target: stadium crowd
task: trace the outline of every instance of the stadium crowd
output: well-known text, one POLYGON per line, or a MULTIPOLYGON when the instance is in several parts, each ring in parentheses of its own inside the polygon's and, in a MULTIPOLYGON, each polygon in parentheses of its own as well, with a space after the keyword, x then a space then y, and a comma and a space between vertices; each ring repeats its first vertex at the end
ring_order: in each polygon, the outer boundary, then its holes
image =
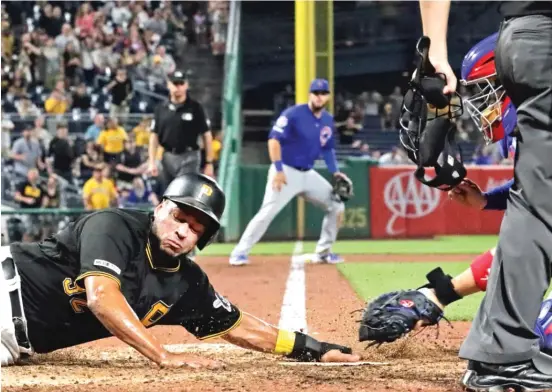
MULTIPOLYGON (((224 54, 225 32, 228 15, 228 3, 224 1, 199 2, 143 1, 104 1, 80 2, 2 2, 2 202, 13 200, 13 205, 22 208, 39 208, 80 207, 96 209, 112 206, 150 206, 158 204, 157 179, 145 176, 150 124, 154 105, 167 97, 166 77, 176 66, 176 48, 186 48, 192 45, 210 48, 213 55, 224 54)), ((45 236, 46 232, 36 232, 36 226, 52 229, 54 225, 34 225, 24 217, 25 232, 29 239, 45 236)), ((216 156, 220 153, 221 135, 215 138, 216 156)), ((57 223, 62 220, 50 217, 31 218, 57 223)))

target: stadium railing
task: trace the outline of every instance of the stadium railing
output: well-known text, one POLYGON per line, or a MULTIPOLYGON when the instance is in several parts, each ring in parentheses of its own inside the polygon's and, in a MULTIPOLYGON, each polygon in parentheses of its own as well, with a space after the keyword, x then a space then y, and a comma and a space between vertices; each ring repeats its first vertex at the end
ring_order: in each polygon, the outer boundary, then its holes
POLYGON ((222 117, 224 137, 219 172, 219 182, 227 197, 225 213, 222 218, 223 236, 225 240, 238 236, 239 227, 237 223, 239 219, 238 201, 239 197, 239 169, 241 150, 242 120, 241 108, 242 93, 241 56, 242 58, 240 29, 241 19, 241 1, 232 1, 230 5, 230 9, 224 69, 224 83, 222 103, 222 117))

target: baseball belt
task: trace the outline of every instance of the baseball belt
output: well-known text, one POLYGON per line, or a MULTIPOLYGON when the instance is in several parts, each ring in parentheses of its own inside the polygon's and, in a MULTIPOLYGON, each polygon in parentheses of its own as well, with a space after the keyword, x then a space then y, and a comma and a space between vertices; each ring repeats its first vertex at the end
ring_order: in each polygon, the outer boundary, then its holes
MULTIPOLYGON (((23 306, 21 297, 20 286, 16 289, 9 292, 12 311, 12 319, 15 329, 15 334, 18 345, 22 348, 21 353, 22 357, 25 354, 32 352, 32 348, 27 332, 26 319, 25 321, 23 306)), ((12 258, 8 258, 1 262, 4 278, 7 282, 20 276, 19 275, 14 261, 12 258)))

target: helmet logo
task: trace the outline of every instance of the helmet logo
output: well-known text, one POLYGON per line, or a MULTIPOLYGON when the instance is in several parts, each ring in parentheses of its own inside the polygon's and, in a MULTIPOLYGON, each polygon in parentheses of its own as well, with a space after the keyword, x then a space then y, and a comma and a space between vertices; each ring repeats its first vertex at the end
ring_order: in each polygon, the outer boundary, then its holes
POLYGON ((198 197, 200 197, 203 195, 210 197, 211 196, 213 192, 212 188, 208 185, 207 184, 203 184, 201 187, 200 193, 199 193, 198 197))

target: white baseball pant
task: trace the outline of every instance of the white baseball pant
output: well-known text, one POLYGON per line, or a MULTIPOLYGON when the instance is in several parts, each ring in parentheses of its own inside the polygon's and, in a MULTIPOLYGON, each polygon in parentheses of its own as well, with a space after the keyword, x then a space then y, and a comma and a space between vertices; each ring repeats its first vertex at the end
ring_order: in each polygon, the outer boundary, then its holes
POLYGON ((279 192, 274 190, 272 184, 276 171, 273 163, 269 169, 263 202, 261 208, 248 224, 237 245, 231 253, 231 257, 236 257, 242 255, 248 255, 253 246, 260 240, 277 214, 297 195, 302 195, 308 201, 320 207, 325 211, 320 238, 316 247, 316 252, 318 253, 330 250, 337 237, 339 216, 344 210, 344 203, 332 197, 332 185, 317 172, 313 170, 303 172, 283 164, 283 171, 286 177, 287 184, 283 186, 279 192))
MULTIPOLYGON (((0 273, 0 325, 1 331, 0 360, 1 366, 6 366, 15 364, 21 358, 21 349, 18 344, 15 333, 15 329, 12 317, 12 308, 10 298, 10 293, 17 291, 21 303, 22 303, 20 287, 21 283, 20 277, 17 273, 13 279, 6 280, 2 270, 0 273)), ((0 247, 0 263, 2 263, 7 259, 12 257, 9 246, 0 247)))

